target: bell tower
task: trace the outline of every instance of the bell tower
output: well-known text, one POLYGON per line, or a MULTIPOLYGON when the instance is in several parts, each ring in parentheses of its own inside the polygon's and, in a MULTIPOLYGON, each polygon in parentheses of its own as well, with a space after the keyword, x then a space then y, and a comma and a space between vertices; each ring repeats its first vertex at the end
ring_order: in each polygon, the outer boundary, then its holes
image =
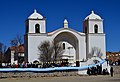
POLYGON ((34 10, 34 13, 30 15, 26 21, 26 33, 46 33, 46 21, 44 17, 40 14, 36 12, 38 11, 34 10))
POLYGON ((99 49, 102 53, 103 54, 102 58, 103 58, 107 57, 105 56, 106 52, 105 39, 105 34, 103 30, 103 19, 98 15, 93 12, 95 11, 92 11, 90 15, 89 15, 84 19, 83 26, 83 31, 86 35, 86 54, 87 60, 89 58, 89 54, 91 54, 93 48, 95 47, 99 49))
POLYGON ((26 29, 25 27, 26 31, 24 37, 24 41, 25 55, 25 59, 26 63, 28 61, 33 61, 33 60, 38 58, 37 51, 38 51, 37 48, 40 43, 41 38, 39 37, 41 36, 45 38, 46 38, 45 34, 46 36, 46 19, 40 14, 35 10, 34 9, 34 13, 29 16, 26 21, 26 29))

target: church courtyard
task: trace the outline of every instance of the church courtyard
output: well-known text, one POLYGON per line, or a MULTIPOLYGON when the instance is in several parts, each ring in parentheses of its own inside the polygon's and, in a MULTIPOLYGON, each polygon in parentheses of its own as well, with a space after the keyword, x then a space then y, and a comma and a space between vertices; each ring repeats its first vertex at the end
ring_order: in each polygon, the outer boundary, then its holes
POLYGON ((91 76, 71 76, 57 77, 48 77, 34 78, 12 78, 0 79, 0 82, 57 82, 55 81, 60 82, 120 82, 120 74, 116 74, 115 76, 114 74, 114 77, 109 76, 111 75, 105 75, 91 76))

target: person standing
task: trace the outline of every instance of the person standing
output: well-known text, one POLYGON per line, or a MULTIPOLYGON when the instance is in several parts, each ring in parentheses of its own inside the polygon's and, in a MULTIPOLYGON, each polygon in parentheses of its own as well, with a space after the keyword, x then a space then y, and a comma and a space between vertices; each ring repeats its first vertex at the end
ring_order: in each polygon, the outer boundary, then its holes
POLYGON ((113 77, 113 71, 114 73, 113 68, 113 67, 110 68, 111 77, 113 77))

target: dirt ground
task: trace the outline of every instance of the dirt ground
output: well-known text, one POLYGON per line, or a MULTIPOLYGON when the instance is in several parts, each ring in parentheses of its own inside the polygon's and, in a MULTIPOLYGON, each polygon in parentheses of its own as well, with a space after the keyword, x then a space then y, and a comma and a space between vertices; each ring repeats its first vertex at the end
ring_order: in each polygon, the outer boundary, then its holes
POLYGON ((105 75, 91 76, 71 76, 57 77, 46 77, 32 78, 8 78, 0 79, 0 82, 120 82, 120 74, 117 74, 112 77, 109 75, 105 75))

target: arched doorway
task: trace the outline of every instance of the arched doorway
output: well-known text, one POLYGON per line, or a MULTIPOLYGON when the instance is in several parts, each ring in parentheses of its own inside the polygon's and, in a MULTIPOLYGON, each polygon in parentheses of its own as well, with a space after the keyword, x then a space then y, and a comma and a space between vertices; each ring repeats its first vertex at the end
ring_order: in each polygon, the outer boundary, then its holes
MULTIPOLYGON (((77 37, 71 32, 62 32, 58 34, 57 34, 55 38, 54 37, 54 41, 57 43, 58 42, 64 42, 63 44, 65 47, 65 43, 64 45, 65 41, 66 43, 72 46, 75 50, 75 59, 73 60, 77 61, 75 60, 79 60, 79 42, 77 37)), ((70 47, 67 48, 70 50, 70 47)))

